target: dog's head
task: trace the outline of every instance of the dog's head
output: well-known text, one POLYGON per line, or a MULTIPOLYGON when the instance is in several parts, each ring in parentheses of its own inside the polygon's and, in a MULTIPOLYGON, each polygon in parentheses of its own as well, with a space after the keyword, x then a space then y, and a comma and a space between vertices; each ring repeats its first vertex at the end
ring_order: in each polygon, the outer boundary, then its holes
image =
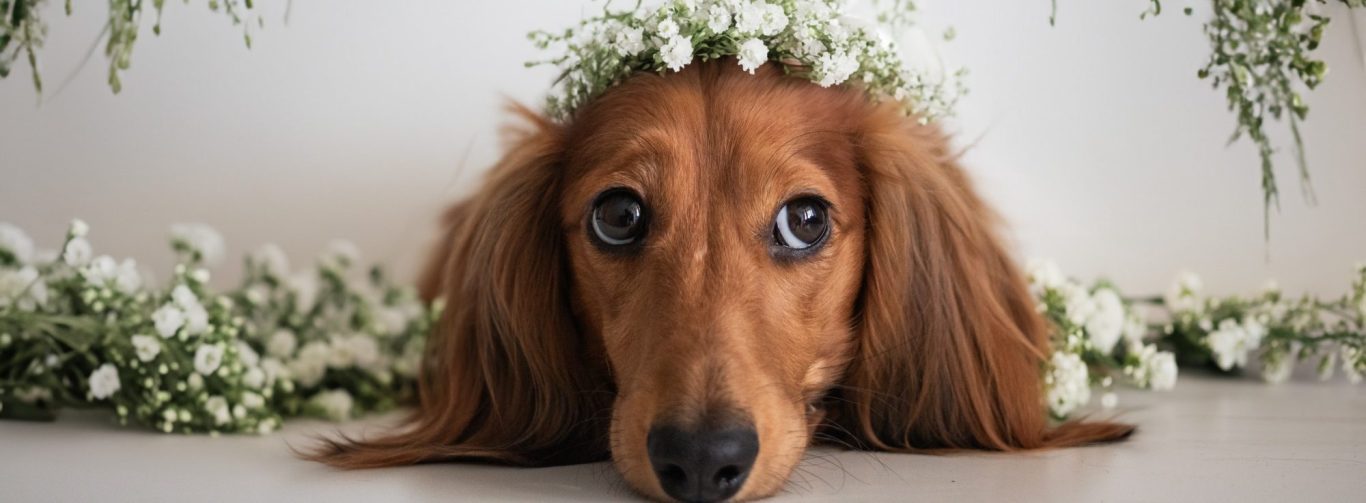
POLYGON ((894 106, 872 104, 856 89, 820 88, 767 65, 753 76, 724 59, 664 75, 639 74, 583 107, 566 125, 540 120, 515 143, 479 193, 450 212, 448 233, 430 267, 425 289, 446 299, 445 317, 430 342, 418 414, 410 431, 377 441, 338 444, 322 458, 342 466, 366 466, 461 458, 545 465, 610 458, 631 486, 653 498, 698 501, 761 497, 779 490, 814 438, 870 449, 901 451, 973 448, 1005 450, 1074 444, 1122 436, 1127 426, 1082 423, 1049 430, 1039 383, 1047 334, 1019 273, 993 234, 993 218, 969 186, 938 130, 903 116, 894 106))

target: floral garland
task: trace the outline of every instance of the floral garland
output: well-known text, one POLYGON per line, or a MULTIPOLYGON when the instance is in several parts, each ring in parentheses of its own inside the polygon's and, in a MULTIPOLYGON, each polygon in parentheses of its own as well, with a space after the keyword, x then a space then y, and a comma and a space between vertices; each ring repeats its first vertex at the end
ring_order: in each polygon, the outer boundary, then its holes
MULTIPOLYGON (((245 257, 245 278, 238 287, 218 294, 208 291, 209 267, 223 260, 223 238, 206 225, 173 226, 171 244, 179 259, 166 290, 156 289, 133 260, 93 255, 86 223, 73 221, 58 251, 38 252, 29 236, 13 225, 0 223, 0 418, 51 419, 63 406, 110 409, 122 424, 132 423, 166 432, 269 433, 284 419, 303 415, 341 420, 410 403, 421 363, 424 339, 443 307, 420 303, 412 289, 391 284, 377 267, 357 279, 358 251, 345 241, 332 244, 312 269, 292 272, 281 249, 269 244, 245 257)), ((1184 272, 1163 299, 1125 299, 1112 284, 1101 282, 1089 287, 1062 274, 1055 264, 1044 262, 1029 267, 1029 281, 1040 311, 1053 325, 1053 354, 1043 368, 1050 414, 1062 420, 1090 402, 1093 387, 1101 388, 1101 407, 1116 407, 1114 387, 1120 384, 1159 391, 1175 387, 1179 365, 1237 372, 1258 354, 1267 382, 1285 381, 1296 362, 1316 358, 1320 377, 1330 379, 1338 367, 1355 384, 1366 371, 1366 265, 1359 267, 1350 291, 1329 302, 1306 296, 1290 300, 1273 287, 1254 297, 1203 297, 1197 276, 1184 272), (1153 323, 1138 314, 1141 306, 1165 306, 1169 319, 1153 323)))
MULTIPOLYGON (((636 72, 677 72, 695 60, 706 61, 732 56, 743 70, 751 73, 767 62, 779 63, 788 74, 805 78, 824 87, 856 81, 874 100, 891 99, 901 103, 909 113, 926 120, 949 114, 963 89, 958 78, 935 78, 928 69, 915 69, 904 63, 893 40, 871 23, 847 15, 845 0, 670 0, 654 7, 637 6, 616 12, 607 4, 601 13, 557 34, 538 30, 528 35, 538 48, 561 52, 550 60, 529 62, 528 66, 551 64, 562 70, 556 90, 546 101, 546 111, 559 118, 571 116, 575 109, 636 72)), ((882 19, 913 26, 914 3, 897 1, 882 19)))
POLYGON ((133 260, 93 255, 86 224, 78 220, 71 224, 59 252, 37 252, 27 235, 12 225, 0 223, 0 418, 50 419, 61 406, 110 408, 119 419, 167 432, 271 432, 287 417, 309 415, 341 420, 364 413, 390 409, 412 398, 425 335, 438 311, 420 304, 412 290, 390 284, 378 269, 372 269, 367 280, 357 281, 352 267, 358 256, 354 246, 338 241, 319 259, 314 271, 289 272, 287 259, 277 246, 268 245, 246 258, 245 279, 239 288, 218 295, 208 291, 209 266, 222 260, 223 240, 214 230, 198 224, 173 227, 171 243, 178 257, 168 290, 153 289, 133 260))

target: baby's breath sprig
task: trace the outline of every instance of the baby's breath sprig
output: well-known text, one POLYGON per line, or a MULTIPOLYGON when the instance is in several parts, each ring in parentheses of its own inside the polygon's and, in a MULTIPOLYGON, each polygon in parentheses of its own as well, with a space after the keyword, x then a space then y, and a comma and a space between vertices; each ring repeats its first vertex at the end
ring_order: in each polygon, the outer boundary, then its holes
MULTIPOLYGON (((43 82, 37 53, 41 49, 47 29, 42 15, 47 0, 0 0, 0 79, 6 78, 22 52, 30 68, 36 93, 41 97, 43 93, 43 82)), ((154 34, 160 35, 162 14, 166 0, 109 0, 106 24, 100 35, 104 42, 104 51, 109 63, 107 80, 112 91, 117 94, 122 88, 121 73, 129 69, 132 61, 132 53, 142 27, 143 17, 150 8, 155 19, 152 28, 154 34)), ((211 11, 223 13, 234 25, 242 27, 245 45, 250 49, 252 42, 251 25, 264 26, 264 18, 253 12, 254 0, 207 0, 207 6, 211 11)), ((71 0, 66 0, 64 9, 67 16, 74 14, 71 0)))
MULTIPOLYGON (((535 31, 528 35, 536 46, 556 54, 548 59, 528 62, 528 66, 553 65, 561 70, 554 93, 547 98, 546 111, 561 120, 570 117, 577 108, 636 72, 676 72, 693 62, 732 57, 743 70, 753 73, 761 64, 780 64, 787 74, 805 78, 826 87, 848 83, 862 87, 875 100, 891 99, 903 104, 907 112, 926 120, 950 114, 955 101, 963 92, 960 71, 944 76, 925 68, 913 68, 904 62, 893 40, 874 25, 846 15, 845 2, 836 0, 671 0, 648 6, 637 3, 634 8, 619 11, 606 4, 601 14, 584 19, 578 25, 560 32, 535 31)), ((895 0, 883 15, 885 22, 900 25, 913 25, 914 2, 895 0)))
POLYGON ((179 259, 166 290, 151 288, 134 261, 94 255, 86 237, 89 227, 79 220, 72 223, 58 252, 40 253, 22 230, 0 222, 0 418, 50 419, 62 407, 90 407, 111 409, 121 423, 134 423, 166 432, 271 432, 287 417, 314 415, 338 420, 392 408, 412 398, 425 336, 439 310, 423 305, 410 288, 396 286, 375 268, 362 281, 352 272, 359 259, 354 246, 341 242, 329 247, 314 270, 290 271, 286 257, 277 247, 267 246, 247 257, 245 279, 238 289, 216 294, 208 287, 210 268, 223 258, 224 243, 218 233, 203 225, 174 225, 170 242, 179 259))

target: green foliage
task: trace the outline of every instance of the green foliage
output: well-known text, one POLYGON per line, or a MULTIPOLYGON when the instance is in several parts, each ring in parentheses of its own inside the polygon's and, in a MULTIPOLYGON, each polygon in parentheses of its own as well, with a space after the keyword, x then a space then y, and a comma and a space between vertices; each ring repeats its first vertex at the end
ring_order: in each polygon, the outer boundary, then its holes
MULTIPOLYGON (((26 59, 31 71, 35 92, 41 97, 44 91, 37 52, 42 47, 47 29, 42 17, 45 0, 0 0, 0 79, 7 77, 21 53, 26 59)), ((104 42, 104 53, 108 60, 108 84, 113 92, 118 93, 122 88, 121 73, 131 68, 132 54, 145 16, 149 8, 154 16, 153 34, 161 34, 161 16, 166 0, 109 0, 105 27, 99 35, 104 42)), ((223 13, 234 25, 242 26, 245 45, 251 47, 251 31, 250 14, 254 6, 252 0, 209 0, 207 5, 210 10, 223 13)), ((69 17, 73 12, 71 0, 65 0, 65 12, 69 17)), ((258 27, 264 23, 258 15, 255 20, 258 27)))

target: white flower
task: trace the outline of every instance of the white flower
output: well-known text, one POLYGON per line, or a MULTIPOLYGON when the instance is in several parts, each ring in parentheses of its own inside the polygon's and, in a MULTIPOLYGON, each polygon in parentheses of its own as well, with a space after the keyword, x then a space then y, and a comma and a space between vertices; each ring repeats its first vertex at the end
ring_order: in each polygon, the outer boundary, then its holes
POLYGON ((1221 321, 1219 329, 1209 333, 1206 338, 1206 343, 1210 349, 1217 365, 1223 370, 1230 370, 1240 356, 1240 348, 1244 338, 1240 326, 1231 319, 1221 321))
POLYGON ((225 245, 222 236, 210 226, 202 224, 177 224, 172 226, 170 230, 173 240, 182 243, 193 251, 197 251, 205 263, 211 266, 219 265, 225 254, 225 245))
POLYGON ((187 379, 187 384, 190 390, 197 391, 204 387, 204 376, 197 372, 192 372, 187 379))
POLYGON ((111 396, 120 389, 121 385, 118 371, 111 363, 105 363, 92 372, 88 379, 88 383, 90 388, 90 393, 93 398, 98 400, 107 398, 111 396))
POLYGON ((161 350, 161 344, 155 337, 146 335, 135 335, 131 337, 131 342, 139 359, 144 362, 149 362, 156 358, 161 350))
POLYGON ((1089 402, 1090 398, 1089 374, 1086 365, 1077 354, 1058 351, 1051 356, 1051 367, 1045 379, 1048 388, 1047 399, 1050 409, 1055 416, 1064 417, 1077 408, 1089 402))
POLYGON ((646 48, 643 38, 643 30, 639 28, 626 27, 617 32, 614 39, 613 46, 620 56, 627 57, 636 55, 646 48))
POLYGON ((663 39, 667 39, 672 38, 679 34, 679 28, 676 22, 671 19, 663 19, 657 26, 655 34, 663 39))
POLYGON ((1350 346, 1343 345, 1339 350, 1342 370, 1350 382, 1354 384, 1360 383, 1362 379, 1363 368, 1366 368, 1366 359, 1359 359, 1361 356, 1361 350, 1350 346))
POLYGON ((207 311, 201 306, 196 305, 188 307, 184 310, 185 330, 188 335, 199 335, 205 333, 209 327, 207 311))
POLYGON ((1036 260, 1030 262, 1025 269, 1030 283, 1042 289, 1056 289, 1066 281, 1066 278, 1057 264, 1050 260, 1036 260))
POLYGON ((33 241, 21 228, 5 222, 0 222, 0 251, 8 252, 18 264, 23 265, 29 263, 33 259, 34 249, 33 241))
POLYGON ((183 309, 201 305, 199 300, 192 290, 185 285, 183 284, 177 286, 172 290, 171 295, 172 300, 175 304, 183 309))
POLYGON ((268 273, 278 278, 284 278, 289 272, 289 264, 288 257, 281 247, 273 243, 266 243, 257 249, 252 256, 253 262, 264 269, 268 273))
POLYGON ((324 391, 317 394, 312 398, 311 403, 320 409, 325 416, 330 419, 336 421, 346 420, 350 417, 353 405, 353 400, 350 394, 346 391, 341 389, 324 391))
POLYGON ((1190 271, 1183 271, 1178 274, 1176 279, 1164 297, 1165 306, 1174 313, 1187 311, 1199 313, 1201 306, 1199 296, 1203 287, 1200 277, 1190 271))
POLYGON ((1150 389, 1157 391, 1163 391, 1173 389, 1178 378, 1178 369, 1173 352, 1160 351, 1150 357, 1146 364, 1150 389))
POLYGON ((259 389, 264 387, 267 383, 267 376, 264 370, 259 367, 250 367, 243 375, 243 382, 248 388, 259 389))
POLYGON ((1142 319, 1135 315, 1130 314, 1126 319, 1122 334, 1125 341, 1130 341, 1141 342, 1148 329, 1142 319))
POLYGON ((196 349, 194 357, 194 367, 196 371, 207 376, 210 375, 219 368, 223 360, 224 350, 222 346, 215 344, 202 344, 196 349))
POLYGON ((661 57, 668 68, 674 71, 678 71, 691 62, 693 55, 693 47, 691 41, 685 37, 676 36, 668 40, 660 50, 661 57))
POLYGON ((281 358, 287 358, 292 356, 297 346, 297 340, 293 332, 286 329, 279 329, 273 333, 267 342, 266 347, 267 354, 281 358))
POLYGON ((373 338, 363 334, 357 334, 347 339, 346 344, 349 348, 350 353, 355 366, 368 369, 374 368, 381 358, 380 350, 377 343, 373 338))
POLYGON ((787 27, 789 21, 782 7, 774 4, 762 3, 760 8, 761 12, 760 30, 764 36, 773 36, 778 34, 787 27))
POLYGON ((314 387, 325 375, 331 351, 328 344, 317 341, 313 341, 303 346, 299 352, 298 358, 289 364, 288 369, 302 387, 314 387))
POLYGON ((198 268, 190 273, 190 278, 197 282, 201 284, 209 282, 211 276, 209 270, 202 268, 198 268))
POLYGON ((742 34, 748 34, 759 32, 764 26, 764 17, 766 9, 763 6, 768 4, 761 2, 749 2, 737 10, 735 17, 735 30, 742 34))
POLYGON ((264 387, 273 386, 276 381, 282 379, 292 379, 292 372, 284 363, 274 358, 267 357, 262 360, 260 369, 264 375, 264 387))
POLYGON ((79 267, 88 263, 93 252, 90 244, 84 237, 76 237, 67 242, 62 255, 62 259, 68 266, 75 267, 79 267))
POLYGON ((0 309, 13 305, 24 311, 32 311, 47 302, 48 292, 46 283, 35 268, 31 266, 25 266, 19 269, 0 268, 0 309))
POLYGON ((1101 397, 1101 406, 1106 409, 1112 409, 1117 406, 1118 402, 1118 396, 1113 392, 1104 392, 1101 397))
POLYGON ((160 308, 152 314, 152 320, 158 333, 164 338, 172 337, 185 324, 185 317, 181 310, 173 304, 168 303, 160 308))
POLYGON ((247 343, 244 341, 238 340, 235 344, 238 354, 239 359, 245 366, 254 367, 258 365, 260 360, 259 354, 247 343))
POLYGON ((359 248, 351 241, 339 239, 335 239, 329 242, 319 260, 320 263, 334 267, 343 268, 353 265, 359 262, 360 256, 359 248))
POLYGON ((250 409, 258 409, 264 406, 265 402, 262 396, 253 392, 247 392, 242 395, 241 401, 244 406, 250 409))
POLYGON ((768 57, 768 48, 762 41, 756 38, 752 38, 742 43, 739 49, 739 64, 747 73, 754 74, 756 69, 766 62, 768 57))
POLYGON ((707 26, 714 34, 720 34, 726 31, 730 27, 732 20, 732 16, 729 10, 723 4, 717 3, 711 5, 707 12, 707 26))
POLYGON ((1086 288, 1075 282, 1063 282, 1057 289, 1064 301, 1064 309, 1069 321, 1075 325, 1084 325, 1092 317, 1096 310, 1096 303, 1086 288))
POLYGON ((840 84, 847 80, 859 67, 859 63, 856 57, 844 52, 823 54, 815 63, 815 70, 820 79, 816 82, 823 87, 828 87, 840 84))
POLYGON ((74 237, 83 237, 89 233, 89 225, 84 221, 80 219, 73 219, 69 225, 69 234, 74 237))
POLYGON ((223 425, 229 423, 232 419, 230 409, 227 401, 224 397, 215 395, 210 397, 205 401, 204 408, 207 413, 212 417, 216 425, 223 425))
POLYGON ((1283 383, 1291 377, 1294 369, 1294 358, 1289 355, 1279 351, 1267 351, 1263 357, 1262 377, 1267 383, 1278 384, 1283 383))
POLYGON ((1102 288, 1095 292, 1093 299, 1095 303, 1095 309, 1085 323, 1085 329, 1092 343, 1097 350, 1105 354, 1110 354, 1120 338, 1125 326, 1126 315, 1122 301, 1114 290, 1107 288, 1102 288))
POLYGON ((287 284, 292 292, 293 290, 296 310, 300 312, 305 312, 313 308, 318 290, 318 278, 313 274, 306 271, 300 271, 288 279, 287 284))
POLYGON ((126 295, 133 295, 142 285, 142 277, 137 268, 136 262, 132 258, 127 258, 120 263, 115 274, 114 281, 115 288, 120 292, 126 295))

